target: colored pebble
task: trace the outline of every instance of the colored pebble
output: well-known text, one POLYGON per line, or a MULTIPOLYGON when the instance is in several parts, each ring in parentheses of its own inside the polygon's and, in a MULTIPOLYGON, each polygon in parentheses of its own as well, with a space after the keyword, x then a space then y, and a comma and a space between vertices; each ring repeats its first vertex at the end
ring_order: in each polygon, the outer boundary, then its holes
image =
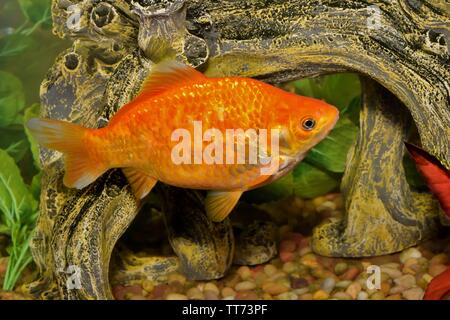
POLYGON ((361 291, 357 294, 356 299, 359 300, 367 300, 369 298, 369 294, 368 293, 364 291, 361 291))
POLYGON ((280 254, 280 258, 282 262, 288 262, 293 260, 294 258, 294 253, 292 252, 285 251, 281 251, 280 254))
POLYGON ((188 297, 185 295, 177 293, 169 293, 166 298, 168 300, 188 300, 188 297))
POLYGON ((443 253, 439 254, 438 254, 432 257, 429 262, 432 265, 437 264, 441 264, 445 265, 448 264, 449 260, 449 258, 447 254, 443 253))
POLYGON ((222 296, 222 297, 226 298, 227 297, 235 297, 236 295, 236 293, 232 288, 228 287, 224 287, 221 292, 222 296))
POLYGON ((217 286, 213 283, 211 282, 207 282, 209 283, 206 283, 203 289, 203 291, 209 291, 213 292, 217 295, 218 295, 220 291, 219 290, 217 286))
POLYGON ((286 293, 279 294, 277 297, 278 300, 296 300, 298 299, 298 295, 296 293, 292 292, 284 292, 286 293))
POLYGON ((339 292, 335 292, 337 293, 333 294, 332 298, 340 300, 352 300, 352 297, 346 293, 341 291, 339 292))
POLYGON ((409 248, 402 252, 399 257, 400 261, 400 262, 405 263, 408 259, 412 258, 416 258, 417 259, 422 257, 422 255, 420 251, 418 249, 414 248, 409 248))
POLYGON ((313 298, 313 294, 309 293, 306 293, 304 294, 300 296, 299 295, 299 300, 312 300, 313 298))
POLYGON ((172 283, 177 282, 183 285, 186 283, 186 277, 183 275, 179 273, 173 273, 168 276, 168 280, 169 284, 172 283))
POLYGON ((325 300, 329 298, 329 293, 323 290, 319 290, 314 293, 312 298, 314 299, 312 300, 325 300))
POLYGON ((376 292, 370 296, 370 299, 373 300, 382 300, 386 297, 385 296, 382 292, 376 292))
POLYGON ((218 292, 213 291, 209 290, 206 290, 202 293, 204 294, 205 300, 217 300, 219 299, 219 295, 218 292))
POLYGON ((309 292, 309 288, 307 287, 305 287, 303 288, 291 290, 299 296, 303 295, 304 294, 309 292))
POLYGON ((325 278, 323 282, 322 281, 321 289, 329 293, 334 289, 336 282, 334 278, 328 277, 330 278, 325 278))
POLYGON ((334 202, 330 201, 326 201, 322 203, 316 208, 317 213, 318 212, 329 211, 332 211, 336 209, 336 204, 334 202))
POLYGON ((274 266, 272 264, 268 264, 264 266, 264 271, 266 275, 271 276, 275 274, 276 272, 277 274, 278 269, 274 266))
POLYGON ((343 280, 353 280, 360 274, 360 270, 358 268, 354 267, 350 267, 340 278, 343 280))
POLYGON ((297 270, 297 266, 294 262, 290 261, 285 263, 284 262, 282 270, 287 273, 292 273, 297 270))
POLYGON ((258 295, 254 292, 250 291, 240 291, 242 292, 237 292, 235 299, 238 300, 254 300, 258 299, 258 295))
POLYGON ((358 294, 362 289, 362 287, 360 283, 358 282, 353 282, 353 283, 349 285, 345 291, 346 293, 352 297, 352 299, 356 299, 356 298, 358 294))
POLYGON ((394 281, 394 283, 403 288, 408 289, 412 287, 416 284, 416 280, 414 276, 408 274, 397 278, 394 281))
POLYGON ((402 295, 405 299, 410 300, 422 300, 424 294, 424 290, 418 287, 414 287, 414 288, 409 289, 402 292, 402 295))
POLYGON ((244 281, 237 284, 236 285, 234 289, 237 291, 243 291, 252 290, 256 288, 256 284, 250 281, 244 281))
POLYGON ((336 264, 334 268, 334 271, 336 275, 340 275, 347 271, 348 267, 348 264, 344 262, 340 262, 336 264))
POLYGON ((291 278, 291 287, 295 289, 303 288, 308 286, 309 284, 309 282, 304 278, 293 278, 295 277, 291 278))
POLYGON ((432 277, 434 277, 445 271, 447 268, 447 266, 440 264, 434 264, 429 267, 428 272, 432 277))
POLYGON ((348 280, 345 280, 337 282, 335 286, 339 288, 344 288, 344 289, 348 287, 352 282, 353 281, 348 280))
POLYGON ((200 300, 204 299, 204 295, 203 294, 197 287, 192 287, 194 288, 190 288, 186 293, 187 297, 192 300, 200 300))
POLYGON ((387 274, 389 277, 394 279, 399 277, 402 276, 402 272, 399 270, 392 268, 381 267, 381 272, 387 274))
POLYGON ((290 240, 285 240, 280 243, 280 252, 292 252, 296 250, 296 243, 294 241, 290 240))
POLYGON ((271 282, 264 284, 262 287, 263 291, 264 291, 272 295, 278 295, 285 292, 289 291, 289 287, 282 285, 278 283, 272 282, 271 282))
POLYGON ((247 266, 242 266, 238 268, 237 273, 241 278, 241 279, 245 280, 249 279, 252 275, 252 273, 249 267, 247 266))
POLYGON ((394 295, 390 295, 385 298, 385 300, 402 300, 402 295, 400 294, 392 294, 394 295))

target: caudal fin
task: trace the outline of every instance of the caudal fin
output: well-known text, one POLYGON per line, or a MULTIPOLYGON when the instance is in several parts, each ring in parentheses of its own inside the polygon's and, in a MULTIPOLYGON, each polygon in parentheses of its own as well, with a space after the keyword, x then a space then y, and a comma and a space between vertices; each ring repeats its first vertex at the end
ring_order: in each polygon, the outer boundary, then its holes
POLYGON ((57 120, 32 118, 28 121, 27 126, 40 145, 44 147, 62 152, 65 157, 65 169, 64 184, 68 187, 82 189, 94 181, 107 170, 103 166, 89 157, 89 153, 87 149, 85 137, 91 129, 88 129, 75 124, 57 120))

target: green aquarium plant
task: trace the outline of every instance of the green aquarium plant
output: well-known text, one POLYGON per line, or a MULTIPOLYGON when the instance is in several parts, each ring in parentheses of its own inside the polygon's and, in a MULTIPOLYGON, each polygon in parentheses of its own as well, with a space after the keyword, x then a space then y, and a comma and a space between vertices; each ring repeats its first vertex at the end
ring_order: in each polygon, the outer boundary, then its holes
POLYGON ((38 212, 40 188, 40 171, 38 146, 28 132, 24 125, 27 120, 39 114, 39 85, 56 55, 66 44, 61 41, 55 41, 55 37, 51 33, 51 0, 8 0, 0 2, 0 147, 0 233, 8 236, 10 240, 7 248, 8 260, 6 274, 3 280, 3 290, 13 290, 22 272, 32 260, 29 245, 32 230, 33 230, 38 212))
POLYGON ((3 290, 12 290, 22 271, 32 260, 29 250, 29 243, 31 231, 34 225, 37 213, 38 201, 34 198, 32 189, 38 186, 28 186, 24 182, 19 169, 14 160, 5 150, 0 150, 0 209, 2 213, 0 221, 0 232, 8 235, 11 239, 11 243, 8 249, 9 259, 6 274, 3 285, 3 290))

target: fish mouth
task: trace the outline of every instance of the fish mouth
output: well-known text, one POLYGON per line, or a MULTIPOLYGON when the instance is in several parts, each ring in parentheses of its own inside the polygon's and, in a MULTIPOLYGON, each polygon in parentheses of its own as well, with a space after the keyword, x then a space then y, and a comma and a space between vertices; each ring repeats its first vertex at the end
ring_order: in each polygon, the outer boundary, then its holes
POLYGON ((330 130, 336 125, 340 117, 339 111, 338 110, 336 116, 334 120, 330 125, 330 130))
POLYGON ((339 112, 336 108, 336 114, 332 122, 329 122, 326 126, 325 124, 326 131, 325 129, 326 133, 328 133, 333 129, 337 123, 340 117, 339 114, 339 112))
POLYGON ((337 123, 339 119, 339 113, 337 113, 332 122, 331 122, 324 124, 322 131, 317 136, 315 141, 317 142, 314 145, 321 141, 330 133, 337 123))

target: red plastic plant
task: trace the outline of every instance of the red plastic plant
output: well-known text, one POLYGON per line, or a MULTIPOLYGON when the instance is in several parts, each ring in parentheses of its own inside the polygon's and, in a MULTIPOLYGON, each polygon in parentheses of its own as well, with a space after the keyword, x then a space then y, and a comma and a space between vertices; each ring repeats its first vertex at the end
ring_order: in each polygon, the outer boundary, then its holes
MULTIPOLYGON (((437 198, 447 218, 450 219, 450 171, 445 168, 439 161, 422 149, 414 145, 405 142, 406 147, 414 161, 418 171, 424 178, 430 190, 437 198)), ((435 277, 428 286, 424 296, 424 300, 441 300, 446 294, 450 293, 450 265, 447 270, 435 277)))

